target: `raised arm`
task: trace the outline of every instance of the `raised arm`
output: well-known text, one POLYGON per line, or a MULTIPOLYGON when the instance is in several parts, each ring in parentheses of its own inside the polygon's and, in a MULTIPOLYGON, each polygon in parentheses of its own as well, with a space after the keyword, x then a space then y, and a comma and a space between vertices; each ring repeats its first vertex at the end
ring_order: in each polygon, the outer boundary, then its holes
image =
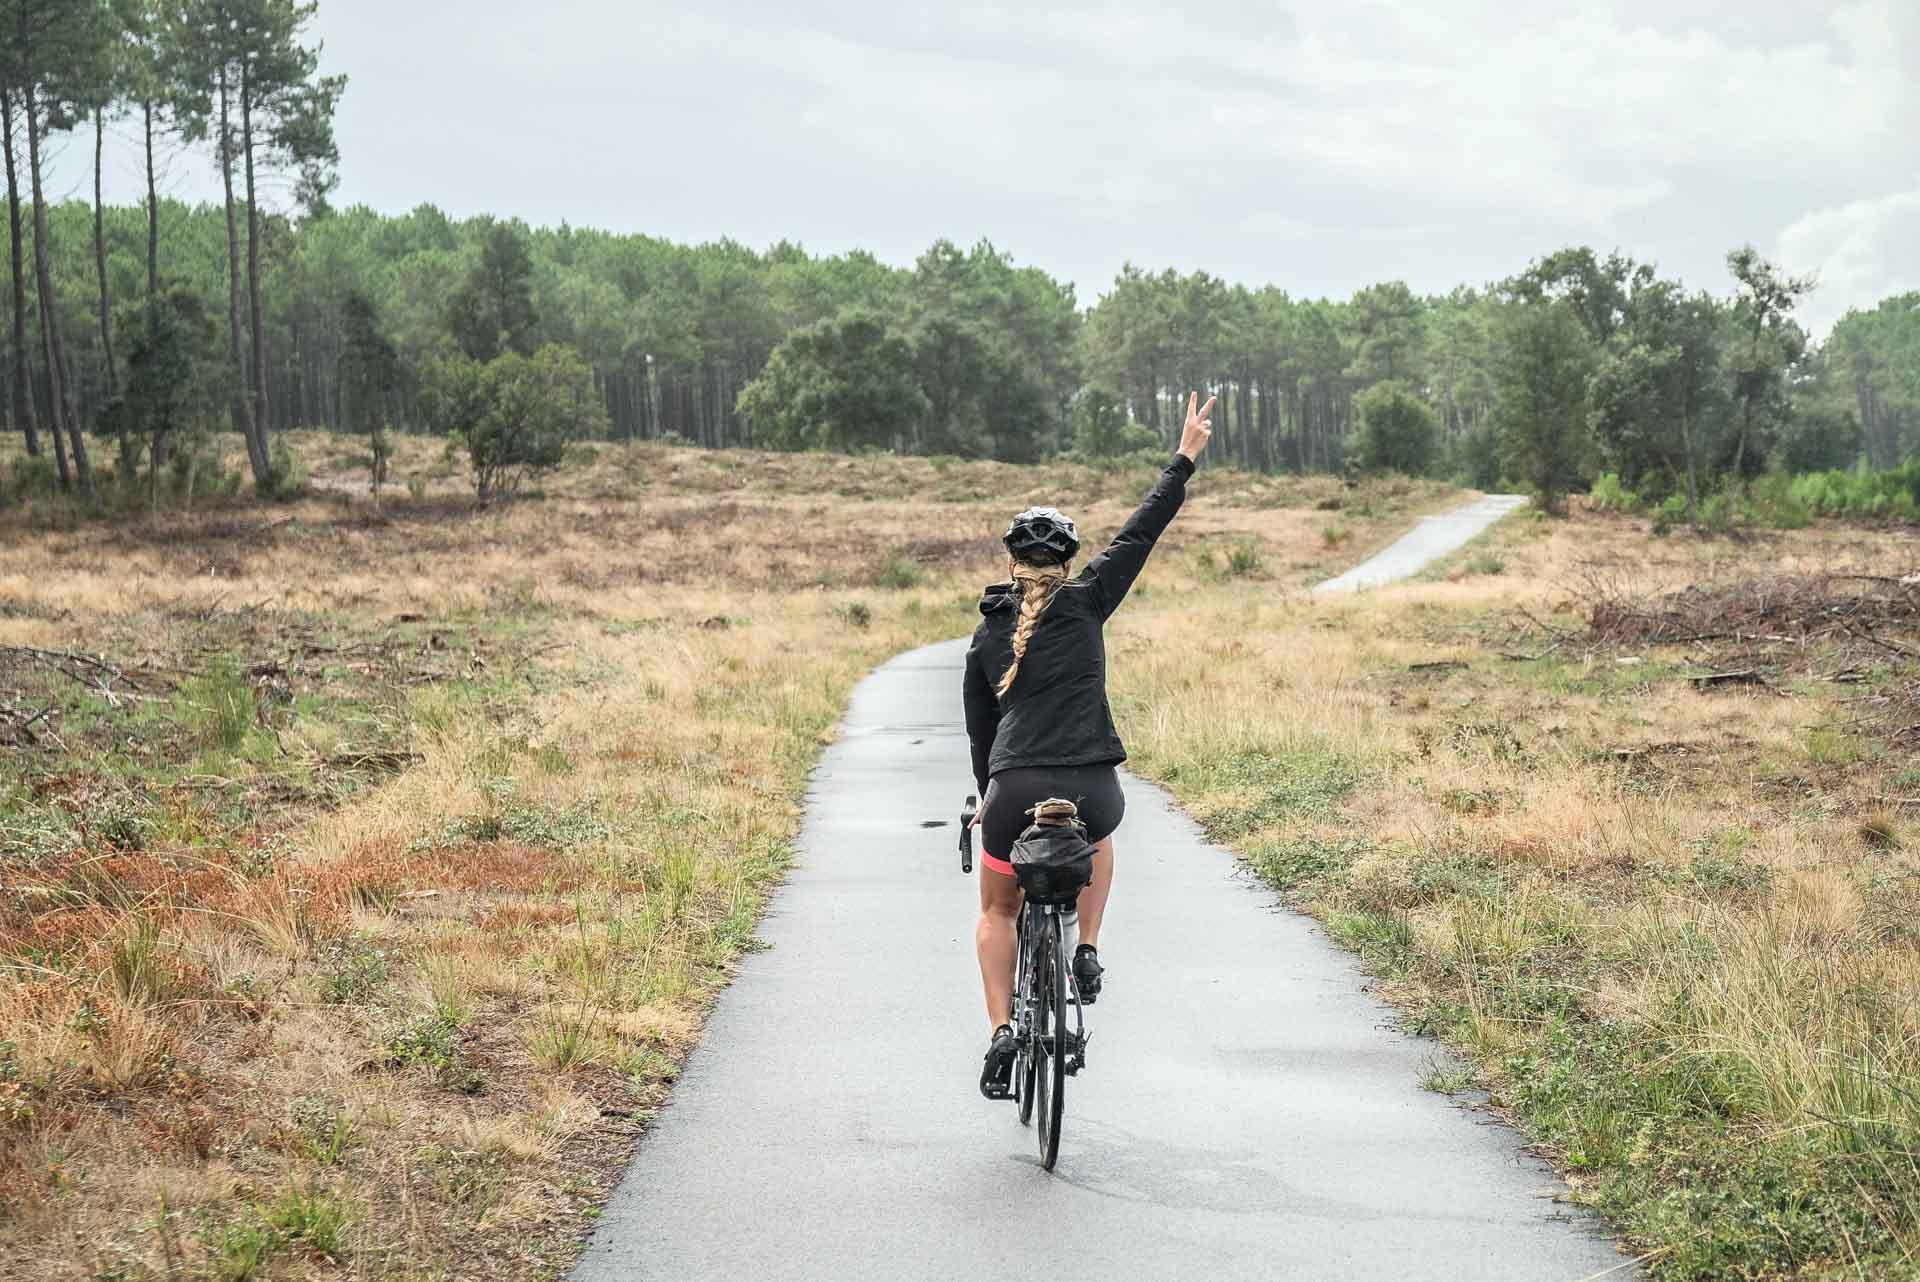
POLYGON ((1217 398, 1210 398, 1204 407, 1198 407, 1196 392, 1190 398, 1180 449, 1147 497, 1126 522, 1107 549, 1092 560, 1080 576, 1094 594, 1103 618, 1111 616, 1133 585, 1156 541, 1183 504, 1185 483, 1211 436, 1210 414, 1217 398))

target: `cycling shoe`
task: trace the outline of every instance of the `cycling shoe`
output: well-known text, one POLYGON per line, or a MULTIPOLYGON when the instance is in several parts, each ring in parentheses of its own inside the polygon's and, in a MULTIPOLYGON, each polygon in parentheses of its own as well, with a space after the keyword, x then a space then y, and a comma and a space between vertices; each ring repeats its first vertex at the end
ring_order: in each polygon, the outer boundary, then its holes
POLYGON ((1018 1045, 1009 1025, 1001 1025, 994 1033, 984 1064, 980 1079, 980 1091, 987 1099, 1006 1099, 1011 1097, 1011 1075, 1018 1045))
POLYGON ((1076 949, 1072 967, 1076 987, 1081 1005, 1093 1005, 1101 991, 1103 971, 1096 949, 1090 945, 1082 944, 1076 949))

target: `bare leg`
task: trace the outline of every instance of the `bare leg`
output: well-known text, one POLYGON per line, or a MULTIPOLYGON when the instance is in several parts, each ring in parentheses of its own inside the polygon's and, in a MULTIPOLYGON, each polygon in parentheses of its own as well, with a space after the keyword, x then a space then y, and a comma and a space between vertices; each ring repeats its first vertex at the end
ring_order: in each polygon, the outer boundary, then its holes
POLYGON ((976 931, 976 943, 991 1031, 1010 1021, 1016 945, 1016 919, 1022 900, 1017 880, 983 866, 979 873, 981 912, 976 931))
POLYGON ((1077 902, 1079 943, 1097 947, 1101 925, 1112 883, 1115 852, 1113 838, 1111 834, 1095 844, 1092 881, 1080 892, 1077 902))

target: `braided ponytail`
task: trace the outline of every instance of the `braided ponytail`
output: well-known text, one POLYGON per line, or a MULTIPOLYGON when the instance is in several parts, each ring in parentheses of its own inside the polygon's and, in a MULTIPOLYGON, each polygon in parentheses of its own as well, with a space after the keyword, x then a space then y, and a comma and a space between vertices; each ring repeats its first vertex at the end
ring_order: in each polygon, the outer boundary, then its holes
POLYGON ((1013 661, 996 687, 996 695, 1004 698, 1016 678, 1033 633, 1041 617, 1066 581, 1068 568, 1063 564, 1051 565, 1036 565, 1014 562, 1013 578, 1021 590, 1021 602, 1012 640, 1013 661))

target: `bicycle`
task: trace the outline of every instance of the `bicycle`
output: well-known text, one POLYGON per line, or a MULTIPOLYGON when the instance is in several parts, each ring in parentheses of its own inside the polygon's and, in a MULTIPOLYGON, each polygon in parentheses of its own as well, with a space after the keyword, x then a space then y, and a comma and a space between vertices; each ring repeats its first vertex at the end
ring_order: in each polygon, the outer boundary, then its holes
MULTIPOLYGON (((1073 898, 1055 900, 1024 897, 1017 924, 1016 979, 1011 1023, 1017 1046, 1011 1089, 1021 1125, 1030 1125, 1037 1114, 1038 1152, 1043 1169, 1053 1170, 1058 1155, 1066 1079, 1084 1068, 1087 1041, 1082 1004, 1070 964, 1069 922, 1077 923, 1077 891, 1073 898), (1066 1027, 1070 1008, 1073 1028, 1066 1027)), ((969 795, 962 811, 960 843, 962 873, 972 873, 972 829, 977 810, 976 797, 969 795)))

